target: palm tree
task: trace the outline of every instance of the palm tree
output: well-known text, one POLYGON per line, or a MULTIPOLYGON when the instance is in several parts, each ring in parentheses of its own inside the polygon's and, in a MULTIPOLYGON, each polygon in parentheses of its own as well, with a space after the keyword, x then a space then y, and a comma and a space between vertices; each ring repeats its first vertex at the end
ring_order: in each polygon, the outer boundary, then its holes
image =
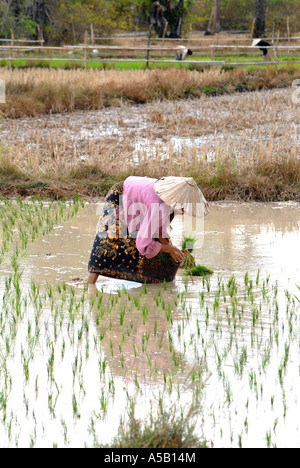
POLYGON ((267 1, 265 0, 257 0, 256 5, 256 13, 255 24, 253 32, 253 38, 259 38, 264 37, 265 33, 266 19, 266 7, 267 1))

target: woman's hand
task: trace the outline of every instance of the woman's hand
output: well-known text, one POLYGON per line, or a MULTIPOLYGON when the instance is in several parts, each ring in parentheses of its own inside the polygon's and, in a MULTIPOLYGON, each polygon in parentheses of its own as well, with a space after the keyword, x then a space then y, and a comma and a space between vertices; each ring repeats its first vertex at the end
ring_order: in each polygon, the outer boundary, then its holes
POLYGON ((176 263, 180 263, 183 261, 184 257, 184 256, 183 252, 176 247, 175 247, 171 245, 162 245, 161 252, 164 252, 170 254, 173 259, 176 263))
POLYGON ((182 251, 175 247, 174 246, 170 246, 170 254, 173 259, 176 263, 180 263, 182 262, 184 258, 184 253, 183 255, 182 251))

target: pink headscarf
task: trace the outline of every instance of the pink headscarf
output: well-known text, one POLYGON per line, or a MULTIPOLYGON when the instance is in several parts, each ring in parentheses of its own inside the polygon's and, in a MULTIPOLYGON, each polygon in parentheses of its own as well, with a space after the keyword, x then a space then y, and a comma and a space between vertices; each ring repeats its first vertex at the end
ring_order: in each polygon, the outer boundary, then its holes
POLYGON ((170 214, 171 210, 156 194, 154 190, 154 185, 157 180, 146 177, 137 177, 131 176, 125 180, 124 185, 123 196, 124 210, 125 218, 129 233, 132 237, 136 237, 136 244, 137 248, 142 255, 149 259, 153 258, 158 255, 161 250, 161 243, 156 240, 161 233, 163 238, 169 238, 168 229, 170 222, 170 214))

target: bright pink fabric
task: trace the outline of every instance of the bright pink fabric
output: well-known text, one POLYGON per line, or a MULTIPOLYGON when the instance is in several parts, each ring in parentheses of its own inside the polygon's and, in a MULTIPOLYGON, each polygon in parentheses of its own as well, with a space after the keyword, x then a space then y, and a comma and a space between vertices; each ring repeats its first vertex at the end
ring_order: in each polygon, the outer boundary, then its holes
POLYGON ((154 239, 159 237, 159 231, 162 230, 162 237, 169 238, 168 230, 170 219, 170 209, 156 194, 154 190, 154 183, 158 180, 145 177, 135 177, 133 176, 126 179, 124 183, 123 197, 125 218, 129 233, 132 237, 137 231, 136 244, 137 248, 142 255, 149 259, 153 258, 158 255, 161 250, 162 245, 154 239))

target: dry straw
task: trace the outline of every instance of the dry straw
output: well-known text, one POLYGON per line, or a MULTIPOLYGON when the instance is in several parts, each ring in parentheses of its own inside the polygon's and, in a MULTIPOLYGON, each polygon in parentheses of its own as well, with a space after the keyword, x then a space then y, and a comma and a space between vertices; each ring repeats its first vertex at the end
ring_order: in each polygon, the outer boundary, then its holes
POLYGON ((170 69, 158 69, 147 72, 140 70, 123 71, 113 70, 47 70, 43 69, 13 70, 1 69, 1 79, 6 82, 6 104, 1 106, 1 114, 5 117, 17 118, 24 116, 79 110, 98 109, 108 105, 120 104, 123 100, 136 103, 144 103, 159 99, 175 99, 199 96, 203 94, 221 94, 234 92, 240 89, 246 90, 265 89, 289 86, 298 75, 296 69, 291 66, 289 69, 279 69, 277 74, 271 69, 262 69, 250 72, 240 69, 224 71, 216 69, 197 71, 170 69))

